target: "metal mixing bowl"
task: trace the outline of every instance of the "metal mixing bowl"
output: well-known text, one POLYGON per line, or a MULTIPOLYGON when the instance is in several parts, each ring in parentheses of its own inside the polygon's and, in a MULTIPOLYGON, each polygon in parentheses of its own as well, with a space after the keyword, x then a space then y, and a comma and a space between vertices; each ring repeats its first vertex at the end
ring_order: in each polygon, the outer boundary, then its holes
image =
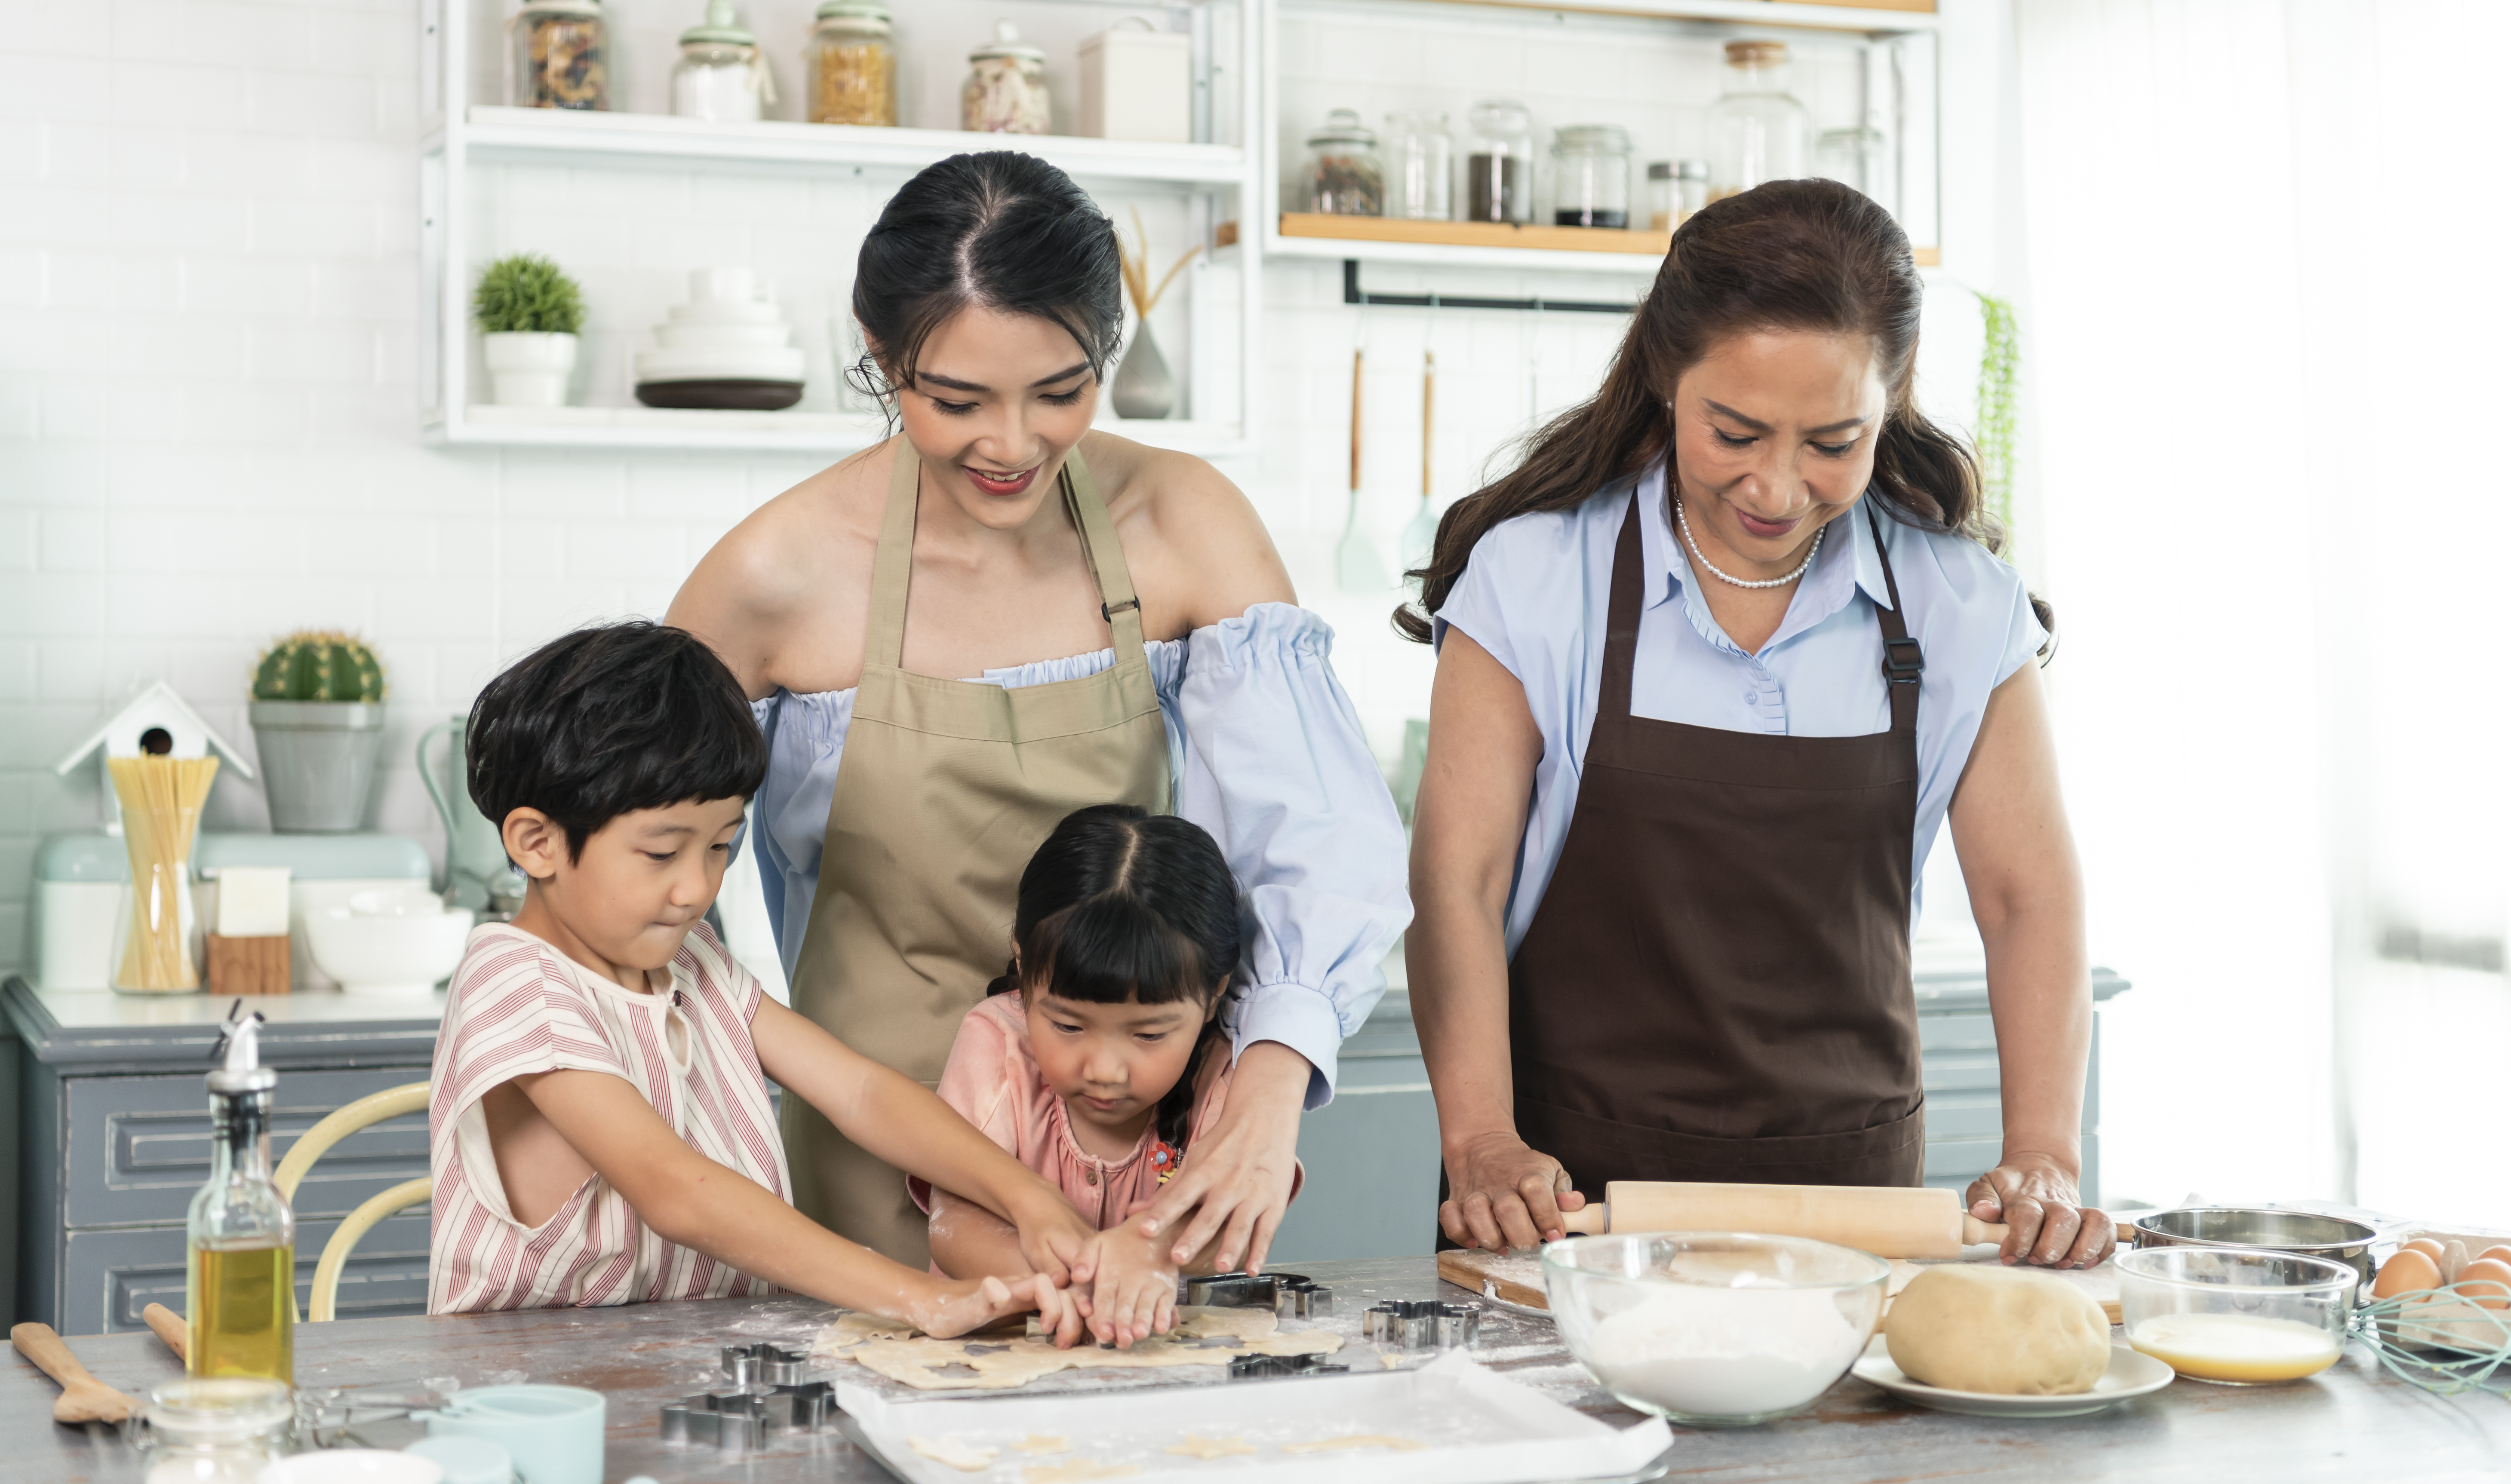
POLYGON ((2201 1246, 2256 1248, 2330 1260, 2352 1268, 2358 1275, 2357 1300, 2368 1297, 2376 1269, 2370 1251, 2378 1235, 2374 1227, 2351 1220, 2291 1210, 2228 1207, 2188 1207, 2142 1214, 2134 1223, 2133 1246, 2139 1249, 2177 1246, 2201 1246))

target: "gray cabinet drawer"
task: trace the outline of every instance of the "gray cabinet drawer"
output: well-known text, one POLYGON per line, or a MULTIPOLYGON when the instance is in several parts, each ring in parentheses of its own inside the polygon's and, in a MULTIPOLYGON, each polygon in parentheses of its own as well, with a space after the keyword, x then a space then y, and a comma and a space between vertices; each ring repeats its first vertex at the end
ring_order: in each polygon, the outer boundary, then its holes
POLYGON ((1303 1116, 1297 1148, 1306 1175, 1301 1192, 1283 1219, 1269 1262, 1278 1267, 1335 1258, 1425 1255, 1434 1249, 1440 1157, 1436 1111, 1423 1064, 1417 1057, 1374 1060, 1364 1074, 1359 1064, 1346 1063, 1334 1102, 1303 1116))
MULTIPOLYGON (((66 1082, 67 1134, 62 1172, 64 1225, 75 1228, 182 1221, 194 1194, 209 1176, 212 1132, 203 1078, 184 1076, 77 1078, 66 1082)), ((323 1156, 300 1190, 294 1206, 300 1218, 339 1217, 385 1188, 428 1173, 426 1117, 420 1112, 362 1131, 323 1156)), ((427 1067, 286 1072, 279 1081, 271 1143, 273 1161, 283 1159, 297 1137, 333 1110, 370 1093, 427 1079, 427 1067)))
POLYGON ((1922 1052, 1922 1085, 1927 1094, 1972 1091, 1993 1091, 2001 1085, 2000 1067, 1993 1049, 1986 1051, 1922 1052))
POLYGON ((1992 1091, 1956 1093, 1927 1097, 1924 1106, 1924 1131, 1930 1145, 1945 1140, 1984 1139, 1994 1140, 2001 1138, 2001 1106, 1998 1094, 1992 1091))
MULTIPOLYGON (((66 1237, 59 1330, 70 1335, 143 1329, 140 1312, 154 1301, 181 1314, 186 1305, 184 1234, 180 1227, 72 1233, 66 1237)), ((383 1222, 366 1235, 344 1269, 338 1296, 338 1315, 344 1318, 424 1313, 430 1215, 423 1204, 383 1222)), ((324 1245, 337 1229, 338 1221, 300 1223, 295 1268, 300 1314, 310 1296, 311 1282, 324 1245)))
POLYGON ((2002 1152, 2002 1137, 1938 1139, 1931 1136, 1927 1141, 1923 1182, 1931 1187, 1951 1183, 1955 1189, 1994 1166, 2002 1152))
POLYGON ((1995 1046, 1992 1017, 1985 1013, 1922 1014, 1916 1017, 1920 1044, 1923 1052, 1983 1049, 1992 1051, 1995 1046))

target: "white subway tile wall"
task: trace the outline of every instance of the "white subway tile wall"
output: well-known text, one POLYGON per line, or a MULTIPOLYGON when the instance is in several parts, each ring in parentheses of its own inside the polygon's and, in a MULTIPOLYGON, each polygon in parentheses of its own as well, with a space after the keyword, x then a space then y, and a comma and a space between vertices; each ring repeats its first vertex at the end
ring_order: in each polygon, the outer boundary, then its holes
MULTIPOLYGON (((375 643, 390 675, 393 734, 369 820, 442 850, 441 833, 409 758, 419 732, 466 705, 500 665, 573 625, 663 610, 688 567, 743 514, 826 462, 808 457, 438 448, 418 439, 417 0, 104 0, 69 6, 0 0, 0 967, 23 962, 30 854, 42 833, 94 827, 101 817, 95 769, 56 779, 51 765, 133 686, 166 677, 229 740, 248 749, 247 666, 272 635, 304 624, 353 628, 375 643)), ((1434 496, 1443 507, 1532 422, 1592 391, 1622 327, 1610 317, 1349 309, 1333 261, 1267 264, 1263 369, 1252 457, 1225 464, 1271 526, 1305 599, 1340 629, 1337 666, 1380 755, 1394 762, 1406 717, 1425 714, 1431 660, 1387 628, 1395 595, 1337 592, 1332 550, 1344 522, 1351 352, 1367 350, 1363 523, 1389 561, 1420 491, 1421 353, 1438 355, 1434 496)), ((524 248, 551 253, 583 280, 591 311, 578 400, 625 402, 627 354, 683 292, 688 268, 745 262, 770 280, 813 360, 806 407, 833 406, 831 326, 850 284, 853 244, 882 200, 877 183, 696 172, 562 171, 514 165, 479 171, 474 256, 524 248)), ((1451 14, 1422 33, 1390 24, 1381 6, 1286 23, 1285 133, 1327 106, 1387 108, 1515 89, 1549 126, 1591 116, 1634 125, 1646 154, 1687 128, 1665 96, 1706 97, 1706 42, 1616 30, 1606 49, 1557 39, 1515 46, 1486 19, 1451 14)), ((1371 265, 1371 289, 1629 298, 1644 282, 1625 276, 1436 274, 1371 265)), ((238 777, 213 790, 209 828, 265 828, 261 794, 238 777)), ((1139 205, 1155 242, 1182 243, 1187 218, 1173 199, 1108 197, 1119 218, 1139 205)), ((696 20, 697 5, 615 0, 641 36, 696 20)), ((1188 329, 1181 293, 1155 318, 1174 361, 1188 329)), ((1226 270, 1207 275, 1217 298, 1234 290, 1226 270)), ((1199 391, 1234 406, 1235 385, 1199 391)))

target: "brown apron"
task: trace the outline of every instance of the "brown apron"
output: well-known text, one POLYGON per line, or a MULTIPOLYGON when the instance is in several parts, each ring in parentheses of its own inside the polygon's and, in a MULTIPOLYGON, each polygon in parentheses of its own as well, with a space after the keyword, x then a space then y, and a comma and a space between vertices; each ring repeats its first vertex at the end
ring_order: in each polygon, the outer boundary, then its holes
MULTIPOLYGON (((863 670, 832 795, 817 889, 792 980, 793 1007, 860 1052, 929 1085, 938 1083, 961 1021, 1008 961, 1018 880, 1037 846, 1067 813, 1116 801, 1164 812, 1171 800, 1167 739, 1128 568, 1105 508, 1077 450, 1066 455, 1059 481, 1065 508, 1080 534, 1113 637, 1115 664, 1097 675, 1018 688, 923 676, 901 669, 921 460, 904 437, 893 439, 894 472, 875 561, 863 670)), ((848 1141, 800 1097, 785 1096, 781 1115, 797 1207, 834 1232, 921 1270, 928 1262, 925 1219, 908 1198, 903 1174, 848 1141)))
POLYGON ((1915 723, 1922 657, 1905 626, 1888 556, 1881 561, 1893 607, 1879 609, 1891 730, 1864 737, 1793 737, 1698 727, 1632 715, 1632 678, 1643 586, 1637 494, 1616 544, 1599 704, 1565 850, 1511 967, 1510 1020, 1518 1130, 1529 1146, 1562 1161, 1579 1191, 1598 1198, 1611 1179, 1913 1186, 1923 1177, 1922 1088, 1908 937, 1918 777, 1915 723))

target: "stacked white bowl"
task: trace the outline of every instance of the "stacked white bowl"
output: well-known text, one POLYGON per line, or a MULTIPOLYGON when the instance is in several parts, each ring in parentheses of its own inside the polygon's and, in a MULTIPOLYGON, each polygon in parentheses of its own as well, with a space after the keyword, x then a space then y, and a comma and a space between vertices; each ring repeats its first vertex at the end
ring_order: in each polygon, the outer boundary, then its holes
POLYGON ((782 410, 799 401, 803 391, 806 353, 792 344, 792 332, 776 304, 763 296, 749 268, 697 269, 690 274, 690 302, 671 308, 667 321, 655 328, 657 349, 635 352, 633 368, 637 399, 647 406, 726 410, 782 410))

